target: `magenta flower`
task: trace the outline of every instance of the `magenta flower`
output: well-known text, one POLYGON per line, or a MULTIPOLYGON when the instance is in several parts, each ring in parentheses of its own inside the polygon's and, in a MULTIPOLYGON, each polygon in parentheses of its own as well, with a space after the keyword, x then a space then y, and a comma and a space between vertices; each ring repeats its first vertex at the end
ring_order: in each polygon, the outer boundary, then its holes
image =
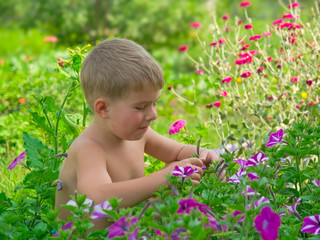
POLYGON ((106 210, 112 210, 112 208, 109 201, 105 201, 102 203, 94 206, 94 210, 92 216, 91 214, 91 219, 94 219, 95 220, 104 218, 108 215, 103 211, 106 210))
POLYGON ((240 50, 243 51, 249 48, 251 45, 247 44, 245 46, 244 44, 240 50))
POLYGON ((293 204, 289 206, 285 205, 286 208, 287 206, 288 211, 293 215, 299 215, 296 209, 297 205, 300 203, 301 199, 302 198, 298 198, 296 203, 293 204))
MULTIPOLYGON (((84 212, 89 212, 89 208, 93 205, 93 201, 90 199, 86 198, 83 204, 84 205, 87 207, 84 209, 84 212)), ((76 202, 72 199, 68 201, 66 205, 74 206, 74 207, 78 208, 78 206, 76 202)))
POLYGON ((320 181, 314 180, 311 182, 316 186, 320 186, 320 181))
POLYGON ((220 38, 218 41, 219 45, 222 45, 226 43, 226 39, 224 38, 220 38))
POLYGON ((54 43, 58 41, 58 38, 55 36, 48 36, 44 38, 44 42, 50 42, 54 43))
POLYGON ((232 77, 228 77, 221 80, 223 81, 220 82, 225 83, 230 83, 232 81, 232 77))
POLYGON ((283 14, 282 18, 292 19, 296 17, 294 16, 293 15, 289 13, 290 14, 283 14))
POLYGON ((259 68, 258 66, 257 72, 260 73, 264 70, 264 67, 260 66, 259 68))
POLYGON ((244 28, 248 30, 251 29, 252 29, 253 26, 250 24, 246 24, 245 23, 244 28))
POLYGON ((284 21, 281 19, 277 19, 279 20, 274 20, 276 21, 272 22, 272 25, 278 25, 282 23, 284 21))
POLYGON ((183 52, 188 50, 188 46, 187 45, 183 45, 178 48, 179 52, 183 52))
POLYGON ((253 41, 261 39, 261 35, 253 35, 255 36, 251 36, 249 39, 249 41, 253 41))
POLYGON ((198 171, 197 169, 193 169, 193 168, 189 166, 184 167, 174 166, 176 167, 172 170, 171 174, 174 176, 178 176, 184 178, 185 178, 193 174, 193 173, 198 171))
POLYGON ((182 119, 175 121, 170 127, 169 131, 169 135, 175 134, 179 132, 186 124, 185 120, 180 120, 182 119))
POLYGON ((225 97, 227 96, 227 91, 222 91, 221 93, 220 91, 220 96, 225 97))
POLYGON ((293 83, 297 83, 298 82, 298 78, 297 77, 293 77, 289 80, 293 83))
POLYGON ((283 137, 283 129, 280 129, 280 130, 276 132, 271 134, 269 138, 269 140, 266 144, 265 146, 268 147, 274 146, 275 145, 281 142, 281 141, 283 137))
POLYGON ((281 224, 280 216, 276 213, 272 212, 270 207, 266 206, 261 210, 259 215, 255 218, 254 222, 256 230, 261 233, 260 234, 261 238, 264 240, 274 240, 278 238, 278 230, 281 224))
POLYGON ((269 199, 266 198, 262 196, 261 198, 254 202, 254 207, 256 208, 262 205, 262 204, 269 203, 270 203, 269 199))
POLYGON ((313 81, 311 80, 306 80, 306 84, 310 86, 311 87, 313 83, 313 81))
POLYGON ((125 216, 124 216, 120 218, 114 223, 109 227, 109 232, 107 237, 110 238, 121 237, 125 236, 127 232, 129 232, 132 225, 136 223, 137 223, 138 219, 136 218, 132 218, 130 222, 127 220, 125 216))
POLYGON ((267 37, 271 36, 271 33, 267 32, 263 32, 262 35, 267 37))
POLYGON ((251 181, 257 181, 259 179, 259 175, 258 177, 257 173, 253 172, 252 173, 248 173, 248 177, 249 177, 251 181))
POLYGON ((238 183, 239 185, 240 181, 240 177, 241 179, 244 175, 245 177, 246 172, 242 167, 239 171, 229 178, 227 182, 238 183))
POLYGON ((240 7, 245 8, 243 7, 247 7, 251 5, 251 2, 247 1, 244 1, 240 3, 240 7))
POLYGON ((269 159, 269 158, 264 155, 263 153, 258 153, 256 154, 252 157, 249 158, 246 164, 247 167, 250 167, 255 166, 269 159))
POLYGON ((21 160, 25 158, 26 154, 26 152, 24 152, 22 153, 14 159, 10 165, 9 165, 7 169, 10 170, 14 169, 17 165, 18 164, 25 166, 27 165, 22 161, 21 160))
POLYGON ((260 195, 260 194, 255 192, 249 185, 247 185, 246 190, 242 191, 240 194, 248 196, 260 195))
POLYGON ((199 69, 194 71, 196 72, 195 73, 199 74, 203 74, 205 72, 203 70, 199 69))
POLYGON ((235 159, 237 160, 232 160, 235 162, 239 164, 241 168, 246 168, 246 165, 247 161, 242 159, 235 159))
POLYGON ((202 25, 198 22, 192 22, 192 24, 191 22, 189 26, 193 28, 200 28, 201 26, 202 25))
POLYGON ((313 216, 305 217, 303 221, 304 221, 303 225, 301 229, 301 232, 309 232, 311 234, 315 235, 319 235, 320 233, 320 215, 315 215, 313 216))
POLYGON ((251 72, 245 72, 241 74, 241 77, 246 78, 250 77, 252 75, 251 72))
POLYGON ((215 103, 214 101, 214 106, 218 108, 220 107, 221 103, 220 101, 216 101, 215 103))
POLYGON ((299 3, 297 2, 295 2, 291 4, 288 4, 288 8, 291 9, 289 8, 294 8, 299 7, 299 3))
POLYGON ((224 14, 226 15, 222 16, 223 21, 224 20, 228 20, 229 19, 229 15, 228 14, 224 14))

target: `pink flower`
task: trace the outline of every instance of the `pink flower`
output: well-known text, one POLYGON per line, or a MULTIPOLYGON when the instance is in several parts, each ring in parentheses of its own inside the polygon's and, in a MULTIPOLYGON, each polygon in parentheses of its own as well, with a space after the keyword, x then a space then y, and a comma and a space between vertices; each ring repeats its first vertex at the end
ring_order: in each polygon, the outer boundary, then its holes
POLYGON ((264 32, 261 34, 267 37, 271 36, 271 33, 268 32, 264 32))
POLYGON ((226 42, 227 41, 223 38, 219 39, 218 43, 219 41, 219 45, 225 44, 226 42))
POLYGON ((216 42, 212 42, 212 44, 211 42, 209 46, 217 46, 219 44, 216 42))
POLYGON ((250 77, 252 75, 251 72, 244 72, 246 73, 242 73, 241 76, 241 77, 246 78, 250 77))
POLYGON ((58 38, 55 36, 48 36, 44 38, 44 42, 50 42, 54 43, 58 41, 58 38))
POLYGON ((292 19, 296 17, 294 16, 293 15, 289 13, 290 14, 283 14, 282 18, 292 19))
POLYGON ((301 229, 301 232, 309 232, 311 234, 315 235, 319 235, 320 233, 320 215, 313 215, 315 216, 311 216, 305 217, 303 221, 304 221, 303 225, 301 229))
POLYGON ((238 20, 237 24, 240 25, 242 24, 242 20, 238 20))
POLYGON ((298 78, 297 77, 293 77, 289 80, 293 83, 297 83, 298 82, 298 78))
POLYGON ((17 165, 18 164, 25 166, 27 165, 21 160, 24 159, 26 156, 26 152, 24 152, 22 153, 14 159, 10 165, 9 165, 7 169, 10 170, 14 169, 17 165))
POLYGON ((278 25, 282 23, 284 21, 281 19, 277 19, 279 20, 274 20, 276 21, 272 22, 272 25, 278 25))
POLYGON ((259 215, 255 218, 254 222, 256 230, 260 233, 261 238, 264 240, 274 240, 278 238, 278 230, 281 224, 281 220, 279 215, 276 213, 272 212, 270 206, 265 206, 267 207, 262 208, 259 215))
POLYGON ((243 7, 247 7, 251 5, 251 2, 247 1, 244 1, 240 3, 240 7, 245 8, 243 7))
POLYGON ((109 201, 106 201, 104 202, 94 206, 94 210, 91 216, 91 219, 95 219, 96 220, 101 219, 106 217, 108 215, 103 211, 106 210, 112 210, 112 208, 109 201))
POLYGON ((229 18, 229 16, 230 15, 226 14, 222 16, 223 21, 224 20, 228 20, 229 18))
POLYGON ((268 116, 265 118, 269 121, 273 120, 272 119, 270 116, 268 116))
POLYGON ((198 171, 198 169, 193 169, 193 168, 189 166, 184 167, 174 166, 176 167, 172 170, 171 174, 174 176, 176 176, 180 177, 185 178, 193 174, 193 173, 198 171))
POLYGON ((259 175, 258 177, 257 173, 253 172, 252 173, 248 173, 248 177, 249 177, 251 181, 257 181, 259 179, 259 175))
POLYGON ((289 10, 290 8, 294 8, 299 7, 299 3, 298 2, 294 2, 294 3, 288 5, 289 10))
POLYGON ((194 71, 196 72, 195 73, 199 74, 203 74, 205 72, 203 70, 199 69, 194 71))
POLYGON ((183 45, 181 46, 180 46, 178 50, 180 51, 178 52, 183 52, 188 50, 188 46, 187 45, 183 45))
POLYGON ((169 135, 175 134, 179 132, 186 124, 185 120, 180 120, 182 119, 178 120, 171 125, 169 131, 169 135))
POLYGON ((221 80, 223 81, 220 82, 225 83, 230 83, 232 81, 232 77, 228 77, 221 80))
POLYGON ((202 25, 198 22, 192 22, 192 24, 191 22, 189 26, 193 28, 200 28, 201 26, 202 25))
POLYGON ((220 96, 225 97, 227 96, 227 91, 222 91, 221 93, 220 91, 220 96))
POLYGON ((269 61, 272 61, 272 57, 268 57, 267 60, 267 61, 271 62, 269 61))
POLYGON ((63 68, 64 68, 64 65, 63 64, 68 61, 61 58, 57 57, 58 61, 58 65, 63 68))
POLYGON ((270 158, 266 157, 263 153, 258 153, 256 154, 252 157, 249 158, 246 164, 246 167, 254 167, 258 165, 259 164, 260 164, 269 159, 270 158))
POLYGON ((243 159, 235 159, 237 160, 233 160, 233 161, 238 163, 239 164, 241 168, 246 168, 246 165, 247 161, 243 159))
POLYGON ((214 101, 214 106, 218 108, 220 107, 221 103, 220 101, 216 101, 215 103, 214 101))
POLYGON ((245 177, 246 172, 242 167, 239 171, 229 178, 227 182, 238 183, 239 185, 240 181, 240 177, 241 179, 244 175, 245 177))
POLYGON ((249 39, 250 41, 254 41, 260 39, 261 39, 261 35, 253 35, 255 36, 251 36, 249 39))
POLYGON ((246 24, 245 23, 244 28, 248 30, 251 29, 252 29, 252 25, 250 24, 246 24))

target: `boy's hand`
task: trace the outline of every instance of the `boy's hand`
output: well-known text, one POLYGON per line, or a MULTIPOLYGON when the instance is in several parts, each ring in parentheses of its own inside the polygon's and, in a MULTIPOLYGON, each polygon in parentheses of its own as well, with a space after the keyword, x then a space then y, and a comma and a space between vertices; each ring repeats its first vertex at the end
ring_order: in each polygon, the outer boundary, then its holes
POLYGON ((193 168, 193 169, 197 169, 197 172, 192 173, 191 175, 186 178, 190 178, 193 183, 198 184, 199 184, 203 174, 203 168, 202 170, 203 163, 204 162, 197 158, 187 158, 179 161, 174 161, 166 165, 164 169, 168 169, 170 172, 170 174, 175 167, 176 166, 181 167, 185 167, 189 166, 193 168))
POLYGON ((211 162, 220 161, 220 158, 218 154, 211 150, 205 149, 201 149, 199 159, 202 160, 206 167, 208 167, 211 162))

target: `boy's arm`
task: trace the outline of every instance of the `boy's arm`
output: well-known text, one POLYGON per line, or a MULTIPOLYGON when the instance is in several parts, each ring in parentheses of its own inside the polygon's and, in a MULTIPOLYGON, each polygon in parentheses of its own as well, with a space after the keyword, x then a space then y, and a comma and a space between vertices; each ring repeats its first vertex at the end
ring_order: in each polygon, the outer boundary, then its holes
POLYGON ((88 198, 93 200, 95 204, 100 203, 112 197, 122 198, 121 199, 120 207, 128 207, 136 205, 140 202, 152 197, 153 193, 157 191, 159 186, 166 185, 170 182, 166 179, 166 175, 171 172, 176 165, 183 166, 192 166, 193 168, 197 167, 199 169, 199 173, 195 173, 191 176, 191 180, 197 184, 201 178, 201 172, 202 162, 196 158, 189 158, 179 162, 179 164, 170 164, 165 168, 149 175, 134 179, 118 182, 113 182, 108 172, 106 165, 105 152, 98 146, 93 144, 92 146, 87 146, 80 149, 77 154, 77 190, 82 194, 86 194, 88 198))
MULTIPOLYGON (((189 157, 197 152, 197 147, 193 145, 186 145, 175 141, 159 134, 150 128, 146 134, 146 139, 145 152, 164 162, 169 163, 175 161, 179 161, 189 157)), ((219 156, 212 151, 206 149, 200 148, 200 154, 199 158, 206 164, 208 164, 213 161, 219 161, 219 156)))

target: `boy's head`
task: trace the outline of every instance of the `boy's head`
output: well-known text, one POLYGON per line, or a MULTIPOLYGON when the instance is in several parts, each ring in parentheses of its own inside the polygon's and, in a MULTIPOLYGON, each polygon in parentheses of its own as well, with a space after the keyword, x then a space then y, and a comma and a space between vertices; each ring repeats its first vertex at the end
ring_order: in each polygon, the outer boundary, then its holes
POLYGON ((87 102, 91 109, 94 109, 95 100, 101 97, 106 97, 112 101, 118 100, 124 97, 130 92, 140 90, 147 86, 151 86, 156 90, 160 89, 164 86, 163 77, 163 73, 161 68, 152 56, 150 56, 143 47, 129 40, 118 38, 106 40, 97 45, 86 57, 83 62, 80 76, 82 88, 87 102))

